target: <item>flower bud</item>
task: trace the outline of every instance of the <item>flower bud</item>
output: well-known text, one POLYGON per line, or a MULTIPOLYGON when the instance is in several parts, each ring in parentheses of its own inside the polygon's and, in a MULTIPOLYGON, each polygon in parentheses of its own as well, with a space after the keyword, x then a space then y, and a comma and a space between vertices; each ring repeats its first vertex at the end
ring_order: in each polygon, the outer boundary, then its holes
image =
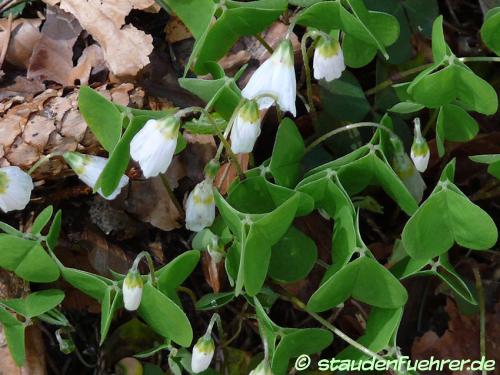
POLYGON ((5 212, 24 209, 30 200, 31 192, 33 189, 33 183, 31 177, 17 166, 9 166, 0 168, 0 209, 5 212))
POLYGON ((216 177, 220 167, 220 163, 216 159, 212 159, 207 163, 205 167, 204 172, 206 176, 207 177, 211 179, 215 179, 215 176, 216 177))
POLYGON ((210 240, 207 247, 207 250, 214 263, 218 264, 219 263, 221 262, 224 257, 225 253, 224 252, 224 247, 220 242, 218 236, 214 235, 210 240))
POLYGON ((138 309, 140 305, 142 296, 143 288, 143 281, 139 272, 131 269, 124 280, 122 289, 123 295, 124 308, 130 311, 134 311, 138 309))
POLYGON ((130 152, 132 159, 138 162, 145 178, 157 176, 158 174, 166 172, 171 162, 176 149, 179 129, 180 127, 180 120, 174 116, 168 116, 161 119, 154 119, 148 120, 142 129, 135 135, 130 144, 130 152))
POLYGON ((320 37, 316 49, 315 47, 313 62, 314 78, 318 80, 324 79, 328 82, 339 78, 346 67, 344 61, 343 53, 339 42, 333 38, 320 37))
POLYGON ((61 352, 65 354, 69 354, 73 352, 75 349, 75 344, 67 327, 63 327, 56 330, 55 333, 56 338, 59 344, 59 348, 61 352))
POLYGON ((255 369, 251 371, 249 375, 273 375, 272 371, 267 361, 268 360, 263 360, 255 369))
POLYGON ((430 151, 427 143, 424 137, 422 136, 420 126, 420 119, 416 118, 414 121, 415 126, 414 129, 414 138, 412 146, 410 155, 413 162, 416 168, 420 172, 424 172, 427 168, 430 157, 430 151))
POLYGON ((202 336, 196 343, 193 348, 191 363, 191 368, 194 373, 199 373, 208 369, 214 355, 215 347, 213 340, 211 337, 202 336))
POLYGON ((261 132, 259 111, 257 103, 252 100, 245 102, 239 110, 232 129, 230 138, 231 140, 231 148, 234 153, 239 154, 252 152, 254 146, 257 139, 261 132))
POLYGON ((205 180, 196 185, 187 198, 185 207, 186 213, 186 228, 192 231, 198 232, 212 224, 215 218, 215 204, 213 192, 213 185, 211 179, 205 179, 205 180))

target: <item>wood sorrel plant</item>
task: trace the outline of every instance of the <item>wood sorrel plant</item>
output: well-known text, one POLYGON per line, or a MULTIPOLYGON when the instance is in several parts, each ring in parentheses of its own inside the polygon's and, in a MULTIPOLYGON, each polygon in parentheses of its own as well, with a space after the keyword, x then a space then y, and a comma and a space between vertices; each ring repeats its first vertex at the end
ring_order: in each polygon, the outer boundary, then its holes
MULTIPOLYGON (((488 250, 498 241, 495 221, 455 185, 456 161, 446 154, 445 141, 464 142, 473 139, 480 130, 472 112, 491 116, 498 111, 498 97, 493 87, 465 64, 472 62, 498 62, 500 58, 456 56, 445 41, 442 18, 435 7, 421 5, 424 19, 435 19, 420 31, 432 39, 432 63, 416 66, 405 53, 411 41, 399 32, 417 21, 417 15, 391 15, 376 1, 264 0, 245 2, 222 0, 157 0, 168 12, 176 14, 191 31, 196 43, 179 84, 205 101, 207 106, 161 111, 137 110, 112 103, 87 86, 80 88, 79 107, 90 129, 110 156, 106 159, 68 153, 63 156, 83 181, 104 197, 114 199, 128 182, 126 175, 131 158, 138 162, 145 178, 166 172, 174 154, 182 153, 186 145, 183 132, 212 135, 220 141, 217 153, 206 169, 205 177, 189 196, 186 205, 186 227, 195 232, 191 249, 157 270, 148 257, 149 274, 140 274, 135 263, 129 276, 114 273, 112 279, 63 265, 54 254, 63 218, 60 210, 53 217, 52 206, 41 212, 27 233, 1 223, 0 265, 30 283, 51 283, 60 277, 101 304, 100 342, 104 344, 115 314, 126 306, 164 340, 157 346, 137 355, 143 358, 167 349, 171 371, 201 371, 210 365, 221 370, 226 365, 213 353, 229 343, 220 323, 215 346, 212 337, 213 320, 204 341, 196 345, 193 363, 186 348, 193 344, 193 329, 177 291, 194 270, 203 251, 209 251, 215 264, 222 261, 230 287, 222 293, 195 296, 197 310, 214 310, 243 299, 253 310, 264 349, 254 373, 287 374, 292 359, 302 354, 322 353, 336 336, 349 345, 336 358, 392 358, 398 355, 397 330, 409 295, 400 280, 417 275, 437 276, 453 291, 455 298, 477 305, 475 294, 450 263, 448 253, 455 244, 467 250, 488 250), (241 37, 258 35, 284 14, 290 30, 241 91, 237 83, 242 71, 229 78, 218 62, 241 37), (380 204, 359 195, 375 185, 408 216, 391 256, 390 268, 365 244, 360 226, 365 210, 380 211, 380 204), (396 83, 377 74, 377 83, 366 95, 389 93, 390 99, 377 96, 378 107, 371 112, 365 94, 349 69, 363 67, 376 59, 378 64, 410 62, 411 68, 398 74, 409 81, 396 83), (234 154, 251 151, 265 124, 258 115, 272 106, 285 117, 279 123, 272 153, 263 163, 245 171, 234 154), (370 307, 364 334, 355 341, 318 313, 341 308, 350 298, 370 307), (294 224, 296 218, 309 215, 319 210, 332 230, 330 262, 319 261, 317 244, 294 224), (304 328, 278 326, 269 316, 269 309, 278 298, 309 315, 321 325, 304 328), (318 261, 325 267, 321 281, 305 304, 281 286, 305 279, 318 261), (419 171, 425 171, 431 152, 424 136, 435 132, 437 157, 443 158, 441 177, 428 193, 419 171), (371 138, 335 157, 322 146, 348 133, 362 142, 361 131, 369 129, 371 138), (225 195, 214 182, 220 163, 227 158, 238 174, 225 195), (300 29, 305 84, 297 83, 291 33, 300 29), (316 134, 307 146, 292 117, 313 114, 316 134), (413 132, 412 118, 429 114, 431 119, 423 129, 418 119, 413 140, 401 136, 413 132), (319 78, 321 104, 313 94, 313 77, 319 78), (189 72, 199 75, 211 74, 211 79, 186 77, 189 72), (140 287, 141 295, 129 292, 140 287), (218 211, 214 218, 214 202, 218 211)), ((45 316, 65 298, 62 291, 51 289, 33 293, 24 299, 0 301, 0 319, 6 330, 9 347, 19 366, 24 362, 24 328, 37 318, 57 324, 45 316)), ((485 44, 495 53, 500 54, 500 7, 487 13, 481 33, 485 44)), ((23 207, 8 201, 16 177, 0 167, 0 207, 6 211, 23 207)), ((488 165, 488 172, 500 179, 500 155, 476 155, 470 159, 488 165)), ((24 192, 32 186, 22 173, 24 192)))

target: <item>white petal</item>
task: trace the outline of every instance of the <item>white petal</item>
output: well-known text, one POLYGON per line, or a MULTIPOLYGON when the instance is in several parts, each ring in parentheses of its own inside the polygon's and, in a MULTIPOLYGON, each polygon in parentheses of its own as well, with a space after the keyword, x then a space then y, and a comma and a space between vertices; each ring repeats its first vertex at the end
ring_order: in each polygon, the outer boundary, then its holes
POLYGON ((413 153, 413 151, 411 151, 411 157, 416 169, 420 172, 424 172, 427 168, 429 161, 430 157, 430 153, 428 152, 421 156, 420 155, 418 156, 413 153))
POLYGON ((0 208, 5 212, 24 209, 29 202, 32 189, 33 191, 33 183, 31 177, 17 166, 9 166, 7 167, 0 168, 0 174, 4 174, 1 178, 5 180, 5 185, 0 193, 0 208))
POLYGON ((344 58, 342 50, 341 50, 336 54, 329 57, 326 57, 321 54, 317 48, 314 54, 313 66, 315 79, 324 79, 327 81, 331 81, 340 77, 345 68, 344 58))
POLYGON ((129 311, 134 311, 138 309, 140 305, 142 297, 143 288, 139 287, 128 287, 125 282, 122 289, 123 293, 123 297, 124 307, 129 311))
MULTIPOLYGON (((273 60, 269 58, 262 64, 259 67, 253 74, 250 78, 246 86, 242 91, 242 96, 248 99, 252 99, 258 96, 266 93, 275 95, 276 94, 272 89, 269 84, 270 80, 271 80, 273 75, 273 71, 275 64, 273 60)), ((259 109, 266 109, 270 107, 273 103, 273 99, 266 97, 259 99, 258 103, 259 105, 259 109)))
POLYGON ((191 368, 194 373, 198 373, 204 371, 209 367, 213 357, 214 353, 214 351, 203 352, 198 349, 196 345, 193 348, 191 364, 191 368))
POLYGON ((158 174, 166 172, 171 162, 176 149, 177 137, 171 138, 164 135, 157 126, 157 120, 149 120, 139 132, 133 138, 130 145, 130 152, 132 159, 138 162, 142 170, 143 174, 146 178, 157 176, 158 174))
POLYGON ((212 183, 207 180, 204 180, 195 187, 186 200, 186 228, 192 231, 198 232, 212 224, 215 218, 215 206, 212 183))
POLYGON ((246 121, 239 116, 238 116, 235 121, 230 137, 231 141, 231 148, 233 152, 237 154, 246 153, 252 152, 254 146, 257 139, 261 132, 260 124, 256 123, 253 123, 246 121))

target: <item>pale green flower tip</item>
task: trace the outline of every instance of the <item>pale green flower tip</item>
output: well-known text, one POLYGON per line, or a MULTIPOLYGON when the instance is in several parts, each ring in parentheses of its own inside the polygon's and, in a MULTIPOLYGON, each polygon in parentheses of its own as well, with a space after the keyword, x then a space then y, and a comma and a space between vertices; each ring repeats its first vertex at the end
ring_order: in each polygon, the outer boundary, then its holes
POLYGON ((332 38, 330 38, 320 37, 317 47, 318 51, 323 57, 327 58, 336 55, 340 52, 341 48, 340 44, 336 39, 332 38))
POLYGON ((129 270, 123 284, 130 288, 136 288, 134 287, 142 288, 143 286, 143 282, 142 278, 140 274, 137 270, 129 270))
POLYGON ((203 336, 201 337, 200 337, 195 345, 196 348, 199 352, 207 354, 213 353, 215 350, 215 344, 212 338, 203 336))
POLYGON ((278 46, 275 51, 274 54, 276 56, 284 63, 291 65, 293 65, 294 61, 293 52, 293 47, 291 41, 288 39, 284 39, 278 46))
POLYGON ((241 119, 250 123, 254 124, 258 124, 260 119, 259 107, 258 106, 257 102, 254 100, 246 100, 245 102, 240 109, 238 115, 241 119))

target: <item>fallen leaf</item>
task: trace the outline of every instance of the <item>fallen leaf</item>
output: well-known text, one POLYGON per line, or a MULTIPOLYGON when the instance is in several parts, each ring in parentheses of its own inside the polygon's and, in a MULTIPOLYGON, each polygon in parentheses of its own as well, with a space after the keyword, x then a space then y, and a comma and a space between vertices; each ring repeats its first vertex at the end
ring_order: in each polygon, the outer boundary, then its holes
POLYGON ((58 8, 48 6, 46 14, 46 20, 42 28, 42 34, 35 47, 31 56, 28 69, 28 78, 46 80, 50 80, 65 85, 71 85, 75 83, 69 81, 73 68, 73 47, 82 30, 82 28, 73 15, 58 8))
POLYGON ((166 35, 166 41, 171 44, 184 40, 188 39, 193 37, 191 33, 181 20, 178 17, 174 16, 169 18, 164 30, 166 35))
POLYGON ((102 50, 100 46, 96 44, 92 44, 84 49, 81 56, 78 60, 77 65, 72 69, 67 82, 71 82, 73 83, 78 81, 80 85, 87 85, 89 80, 90 75, 93 70, 96 72, 103 70, 105 67, 105 62, 102 50))
MULTIPOLYGON (((215 179, 215 185, 219 190, 222 195, 226 194, 229 188, 233 182, 238 176, 236 168, 229 162, 227 162, 222 164, 215 179)), ((237 157, 241 167, 244 173, 248 168, 249 158, 249 154, 238 154, 237 157)))
POLYGON ((127 212, 135 216, 142 221, 149 223, 154 226, 165 231, 169 231, 181 227, 181 214, 167 192, 160 177, 156 177, 151 179, 131 181, 127 198, 124 204, 127 212))
POLYGON ((118 76, 135 76, 139 70, 149 63, 149 56, 153 49, 152 37, 128 24, 124 26, 125 18, 132 9, 142 9, 150 7, 155 1, 149 0, 108 1, 92 0, 85 1, 77 0, 61 0, 60 8, 74 15, 78 20, 83 28, 98 42, 102 49, 104 57, 111 72, 118 76))
MULTIPOLYGON (((42 35, 39 30, 42 20, 40 19, 29 19, 21 18, 13 21, 11 34, 6 56, 6 61, 17 67, 23 68, 27 68, 30 57, 36 44, 42 35)), ((0 19, 0 45, 4 45, 6 33, 5 31, 8 23, 7 19, 0 19)))

